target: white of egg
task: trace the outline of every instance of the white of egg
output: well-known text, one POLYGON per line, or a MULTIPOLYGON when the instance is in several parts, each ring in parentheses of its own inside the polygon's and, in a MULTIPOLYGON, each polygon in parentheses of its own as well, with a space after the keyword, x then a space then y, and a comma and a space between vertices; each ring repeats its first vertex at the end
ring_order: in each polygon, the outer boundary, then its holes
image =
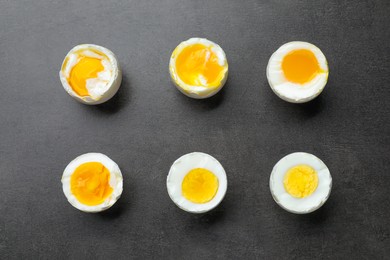
POLYGON ((95 105, 103 103, 112 98, 117 92, 121 84, 122 78, 122 73, 116 57, 113 52, 106 48, 98 45, 90 44, 80 44, 71 49, 65 57, 59 73, 60 79, 64 89, 67 93, 79 102, 90 105, 95 105), (98 77, 87 80, 86 86, 90 96, 80 96, 75 92, 69 83, 68 79, 72 69, 78 62, 80 58, 78 54, 80 52, 87 57, 97 58, 102 60, 102 65, 104 66, 104 70, 98 73, 98 77), (97 51, 103 53, 106 57, 100 55, 93 51, 97 51))
POLYGON ((183 210, 192 213, 203 213, 211 210, 220 204, 226 194, 227 186, 227 179, 225 171, 221 164, 213 157, 205 153, 197 152, 186 154, 177 159, 171 166, 167 179, 167 188, 169 196, 176 205, 183 210), (219 185, 217 192, 213 198, 208 202, 199 204, 191 202, 184 197, 182 193, 182 183, 184 178, 191 170, 197 168, 203 168, 209 170, 217 177, 219 185))
MULTIPOLYGON (((185 95, 192 98, 197 99, 202 99, 210 97, 218 93, 222 88, 225 84, 228 77, 228 64, 225 52, 223 50, 219 45, 207 39, 203 38, 191 38, 187 40, 180 43, 175 49, 172 53, 169 64, 169 70, 172 81, 179 91, 185 95), (195 44, 201 44, 207 47, 211 47, 212 52, 216 54, 218 58, 218 64, 225 67, 226 69, 224 74, 218 85, 214 87, 210 87, 198 85, 190 85, 184 82, 178 75, 176 68, 176 59, 178 56, 185 48, 195 44)), ((200 81, 207 85, 207 83, 201 77, 200 81)))
POLYGON ((310 101, 319 95, 323 90, 327 82, 329 71, 327 61, 325 56, 320 49, 311 43, 298 41, 293 41, 283 45, 272 54, 268 63, 266 73, 269 84, 274 93, 282 99, 292 103, 302 103, 310 101), (312 52, 315 56, 318 62, 319 67, 321 71, 312 79, 310 81, 303 84, 294 83, 286 79, 282 67, 282 62, 285 56, 295 50, 307 50, 312 52))
POLYGON ((277 204, 284 209, 292 213, 301 214, 309 213, 314 211, 321 207, 327 200, 329 198, 332 186, 332 178, 328 168, 324 163, 324 162, 317 157, 311 154, 302 152, 296 152, 288 155, 279 160, 274 167, 270 176, 270 189, 272 196, 277 204), (293 167, 302 164, 307 165, 313 168, 317 172, 318 178, 318 185, 314 192, 308 196, 303 198, 296 198, 289 194, 286 190, 283 183, 286 172, 293 167))
POLYGON ((111 159, 107 156, 103 154, 99 153, 87 153, 77 157, 68 164, 63 173, 61 181, 63 187, 63 191, 67 199, 72 206, 80 210, 85 212, 92 213, 100 212, 106 210, 112 206, 120 197, 122 193, 123 189, 123 179, 121 171, 118 165, 111 159), (110 173, 110 177, 109 184, 113 190, 110 196, 105 199, 103 203, 93 206, 86 205, 80 202, 71 191, 71 176, 79 166, 83 164, 90 162, 98 162, 104 165, 105 169, 106 167, 110 173))

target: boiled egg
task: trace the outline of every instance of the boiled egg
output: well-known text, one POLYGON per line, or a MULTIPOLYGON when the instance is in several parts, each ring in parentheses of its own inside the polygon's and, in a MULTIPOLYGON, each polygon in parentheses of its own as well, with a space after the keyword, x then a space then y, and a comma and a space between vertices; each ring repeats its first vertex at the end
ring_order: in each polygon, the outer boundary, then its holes
POLYGON ((204 213, 216 207, 221 202, 225 195, 227 188, 227 179, 225 171, 221 164, 213 157, 207 154, 199 152, 194 152, 182 156, 174 162, 170 169, 167 179, 167 189, 170 197, 177 206, 185 211, 193 213, 204 213))
POLYGON ((64 60, 59 74, 62 85, 68 94, 81 103, 93 105, 105 102, 114 96, 119 89, 122 79, 122 74, 119 65, 115 56, 111 51, 104 47, 91 44, 82 44, 76 46, 68 52, 64 60))
POLYGON ((283 45, 273 53, 268 63, 267 70, 267 78, 272 90, 283 100, 294 103, 302 103, 310 101, 319 95, 323 90, 327 82, 329 72, 326 58, 320 49, 314 45, 307 42, 293 41, 283 45))
POLYGON ((192 38, 182 42, 176 47, 171 56, 169 66, 170 75, 173 82, 179 91, 191 98, 200 99, 206 98, 215 95, 224 85, 227 79, 228 73, 228 65, 225 53, 219 45, 213 42, 203 38, 192 38))
POLYGON ((283 157, 273 168, 270 178, 270 188, 272 196, 278 205, 290 212, 300 214, 310 213, 321 207, 327 200, 330 194, 332 185, 332 179, 328 167, 318 158, 312 154, 301 152, 296 152, 283 157))
POLYGON ((123 180, 121 172, 118 166, 115 162, 105 155, 100 153, 86 153, 76 158, 68 164, 63 173, 62 179, 63 191, 70 204, 81 211, 88 212, 99 212, 109 208, 118 200, 122 193, 123 187, 123 180))

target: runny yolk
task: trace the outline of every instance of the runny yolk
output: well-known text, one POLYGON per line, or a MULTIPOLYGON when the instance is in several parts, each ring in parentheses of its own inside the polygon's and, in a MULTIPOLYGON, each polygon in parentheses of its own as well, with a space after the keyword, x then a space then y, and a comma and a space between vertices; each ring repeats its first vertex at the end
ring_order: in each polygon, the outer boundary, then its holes
POLYGON ((295 83, 302 84, 306 83, 310 81, 319 73, 320 69, 317 58, 315 56, 311 51, 303 49, 298 50, 294 50, 290 52, 283 58, 282 65, 282 69, 285 76, 288 81, 295 83))
POLYGON ((292 196, 298 198, 304 198, 312 194, 316 189, 318 185, 318 176, 316 171, 311 167, 307 165, 298 165, 289 169, 286 173, 284 177, 284 186, 286 191, 292 196))
POLYGON ((72 69, 70 73, 69 79, 69 83, 73 90, 80 96, 90 96, 86 85, 87 80, 92 78, 96 78, 99 72, 103 71, 104 67, 100 59, 90 57, 82 56, 78 62, 72 69))
POLYGON ((196 86, 211 87, 218 86, 224 75, 226 68, 225 66, 221 66, 218 62, 218 56, 212 51, 212 47, 208 47, 202 44, 194 44, 184 48, 178 55, 176 62, 176 70, 179 77, 183 82, 189 85, 196 86))
POLYGON ((187 174, 184 178, 182 184, 182 193, 185 198, 190 201, 194 203, 199 203, 197 204, 205 203, 211 200, 216 195, 219 185, 218 178, 210 171, 206 169, 202 168, 196 168, 187 173, 187 174))
POLYGON ((108 197, 112 194, 113 190, 109 184, 110 177, 110 173, 106 167, 102 164, 98 162, 89 162, 80 165, 74 172, 71 177, 71 181, 70 185, 72 194, 77 198, 77 200, 83 204, 90 206, 94 206, 102 203, 108 197))

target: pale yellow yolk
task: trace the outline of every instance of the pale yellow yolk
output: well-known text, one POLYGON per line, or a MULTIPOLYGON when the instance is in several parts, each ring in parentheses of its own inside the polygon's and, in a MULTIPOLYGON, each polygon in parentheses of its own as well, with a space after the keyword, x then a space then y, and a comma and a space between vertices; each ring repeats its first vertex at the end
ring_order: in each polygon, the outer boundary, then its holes
POLYGON ((284 177, 284 186, 287 192, 294 197, 299 198, 304 198, 312 194, 316 189, 318 185, 318 176, 316 171, 311 167, 307 165, 297 165, 288 170, 284 177))
POLYGON ((320 72, 320 68, 317 60, 315 56, 311 51, 303 49, 298 50, 294 50, 287 54, 284 58, 282 62, 282 69, 285 76, 288 81, 295 83, 303 84, 309 82, 320 72))
POLYGON ((104 70, 104 67, 100 59, 90 57, 82 56, 78 62, 72 69, 68 80, 70 85, 75 92, 80 96, 89 96, 88 90, 86 87, 86 80, 97 77, 98 73, 104 70))
POLYGON ((185 47, 178 55, 176 61, 176 70, 179 77, 183 82, 189 85, 196 86, 210 87, 214 87, 219 85, 224 75, 226 68, 218 63, 218 58, 216 54, 211 50, 211 47, 208 47, 202 44, 196 44, 185 47))
POLYGON ((205 203, 209 201, 214 197, 217 192, 219 185, 218 178, 210 171, 206 169, 202 168, 197 168, 192 170, 187 174, 183 180, 182 185, 182 193, 185 198, 190 201, 194 203, 205 203))
POLYGON ((71 181, 70 185, 72 194, 77 198, 77 200, 83 204, 90 206, 94 206, 102 203, 107 198, 112 194, 113 190, 109 184, 110 177, 110 173, 106 167, 102 164, 98 162, 89 162, 81 165, 75 170, 71 177, 71 181))

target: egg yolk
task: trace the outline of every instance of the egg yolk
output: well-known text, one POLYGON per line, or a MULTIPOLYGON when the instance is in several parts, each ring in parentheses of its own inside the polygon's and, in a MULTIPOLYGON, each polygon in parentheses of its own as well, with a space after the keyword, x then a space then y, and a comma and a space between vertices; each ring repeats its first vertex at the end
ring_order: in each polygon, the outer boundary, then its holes
POLYGON ((219 185, 218 178, 210 171, 206 169, 202 168, 197 168, 190 171, 184 178, 182 185, 182 193, 185 198, 190 201, 194 203, 199 203, 197 204, 205 203, 211 200, 216 195, 219 185))
POLYGON ((184 48, 177 57, 176 62, 176 71, 181 80, 185 83, 193 86, 214 87, 219 85, 224 75, 227 66, 221 66, 218 62, 218 56, 212 51, 212 47, 208 47, 202 44, 194 44, 184 48))
POLYGON ((318 176, 316 171, 311 167, 307 165, 298 165, 289 169, 286 173, 284 177, 284 186, 286 191, 292 196, 298 198, 304 198, 312 194, 316 189, 318 185, 318 176))
POLYGON ((75 92, 80 96, 89 96, 88 90, 86 86, 88 78, 89 79, 98 77, 98 73, 104 70, 104 66, 102 64, 101 60, 97 58, 82 56, 76 65, 72 69, 68 80, 70 85, 75 92))
POLYGON ((102 203, 107 198, 112 194, 113 190, 109 184, 110 177, 110 173, 108 169, 102 164, 98 162, 89 162, 83 164, 76 168, 74 172, 71 177, 71 192, 77 199, 80 203, 90 206, 94 206, 102 203))
POLYGON ((303 49, 298 50, 294 50, 290 52, 283 58, 282 65, 282 69, 285 76, 287 80, 294 83, 303 84, 309 82, 319 73, 320 69, 317 59, 313 53, 313 52, 303 49))

